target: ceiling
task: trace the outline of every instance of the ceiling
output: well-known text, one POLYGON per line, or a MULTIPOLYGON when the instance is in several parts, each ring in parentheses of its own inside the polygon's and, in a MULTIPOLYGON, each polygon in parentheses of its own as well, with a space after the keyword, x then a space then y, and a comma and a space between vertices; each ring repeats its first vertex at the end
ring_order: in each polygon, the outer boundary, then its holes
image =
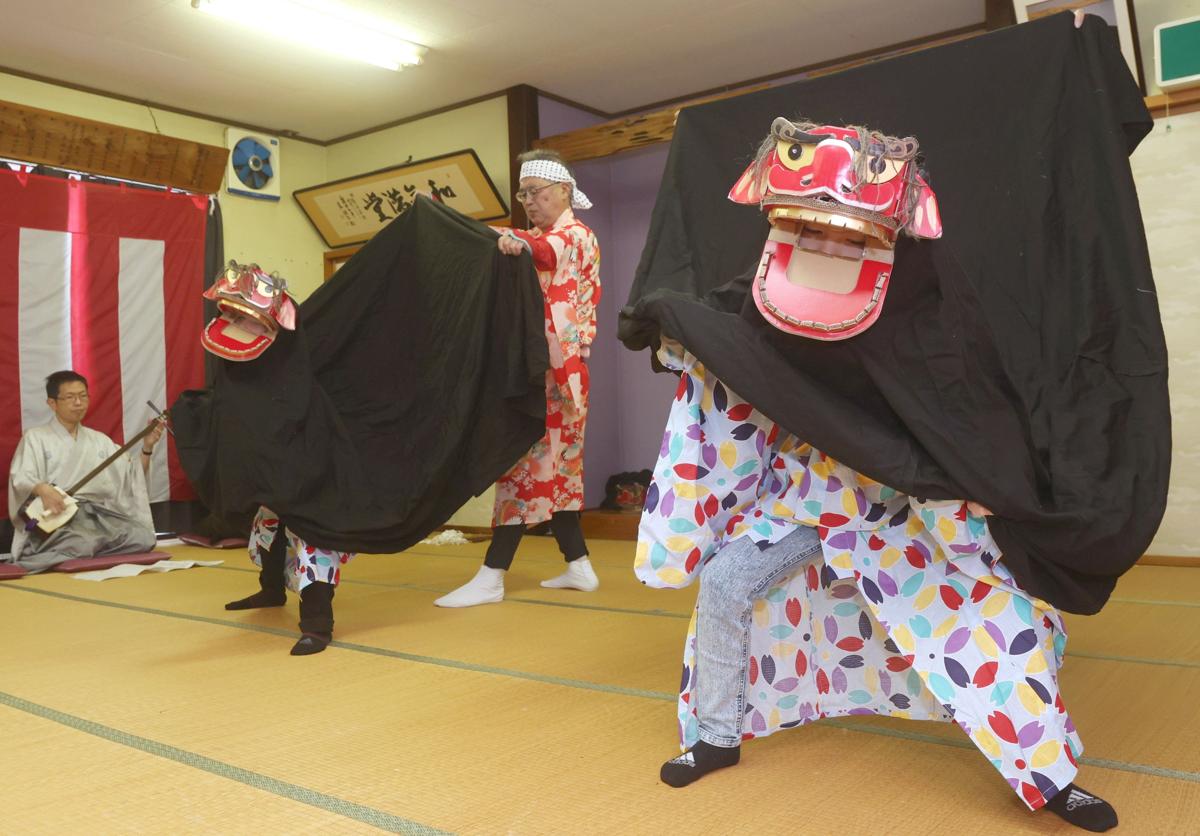
POLYGON ((524 83, 610 114, 982 23, 986 0, 871 0, 857 4, 838 0, 730 0, 702 5, 689 0, 602 0, 595 2, 552 0, 341 0, 344 4, 389 20, 411 40, 430 48, 424 64, 398 73, 292 45, 272 37, 270 21, 263 21, 259 32, 191 9, 189 0, 4 0, 0 33, 0 68, 285 134, 326 141, 524 83))

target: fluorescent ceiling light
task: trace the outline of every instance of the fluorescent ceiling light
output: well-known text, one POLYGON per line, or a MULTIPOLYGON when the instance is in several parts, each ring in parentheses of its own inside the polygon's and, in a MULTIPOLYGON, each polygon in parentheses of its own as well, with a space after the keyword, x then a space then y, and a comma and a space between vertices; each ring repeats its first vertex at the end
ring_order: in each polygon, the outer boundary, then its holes
POLYGON ((267 37, 278 37, 396 71, 407 65, 419 65, 427 49, 386 31, 387 23, 325 0, 192 0, 193 8, 251 27, 267 37))

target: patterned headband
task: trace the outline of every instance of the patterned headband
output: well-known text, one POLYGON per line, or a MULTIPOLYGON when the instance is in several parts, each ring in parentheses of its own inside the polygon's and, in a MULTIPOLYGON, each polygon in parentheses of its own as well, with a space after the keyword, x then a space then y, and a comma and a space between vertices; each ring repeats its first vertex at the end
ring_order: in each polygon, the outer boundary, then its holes
POLYGON ((565 166, 554 160, 537 159, 523 162, 520 171, 520 178, 534 177, 553 182, 569 183, 572 187, 571 206, 576 209, 589 209, 594 205, 588 198, 577 186, 574 179, 568 172, 565 166))

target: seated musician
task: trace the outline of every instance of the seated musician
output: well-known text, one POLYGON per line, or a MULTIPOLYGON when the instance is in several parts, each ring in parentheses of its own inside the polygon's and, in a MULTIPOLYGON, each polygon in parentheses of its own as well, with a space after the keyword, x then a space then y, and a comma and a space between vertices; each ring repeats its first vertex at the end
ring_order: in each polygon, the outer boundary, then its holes
POLYGON ((105 434, 81 425, 90 403, 87 380, 75 371, 56 371, 46 379, 47 403, 54 416, 46 424, 28 429, 21 438, 12 459, 8 491, 8 507, 15 530, 11 554, 0 555, 0 562, 14 563, 30 572, 40 572, 72 558, 149 552, 156 544, 148 497, 147 478, 152 453, 164 430, 160 422, 125 456, 113 462, 81 488, 74 498, 79 508, 70 521, 43 538, 29 532, 19 510, 30 497, 38 497, 50 512, 60 513, 68 501, 64 493, 120 448, 105 434))

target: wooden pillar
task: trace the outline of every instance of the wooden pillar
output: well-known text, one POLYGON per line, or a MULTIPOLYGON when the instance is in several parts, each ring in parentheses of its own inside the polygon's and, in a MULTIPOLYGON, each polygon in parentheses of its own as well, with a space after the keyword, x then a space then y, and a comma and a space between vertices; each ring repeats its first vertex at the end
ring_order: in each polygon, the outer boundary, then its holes
POLYGON ((516 200, 514 196, 519 186, 519 173, 520 167, 516 160, 518 154, 534 147, 535 140, 539 137, 538 94, 536 88, 528 85, 518 85, 507 89, 510 172, 510 185, 508 198, 511 206, 511 225, 515 228, 524 228, 528 224, 523 208, 516 200))
POLYGON ((1015 11, 1011 0, 985 0, 984 4, 985 22, 985 30, 991 31, 1016 24, 1015 11))

